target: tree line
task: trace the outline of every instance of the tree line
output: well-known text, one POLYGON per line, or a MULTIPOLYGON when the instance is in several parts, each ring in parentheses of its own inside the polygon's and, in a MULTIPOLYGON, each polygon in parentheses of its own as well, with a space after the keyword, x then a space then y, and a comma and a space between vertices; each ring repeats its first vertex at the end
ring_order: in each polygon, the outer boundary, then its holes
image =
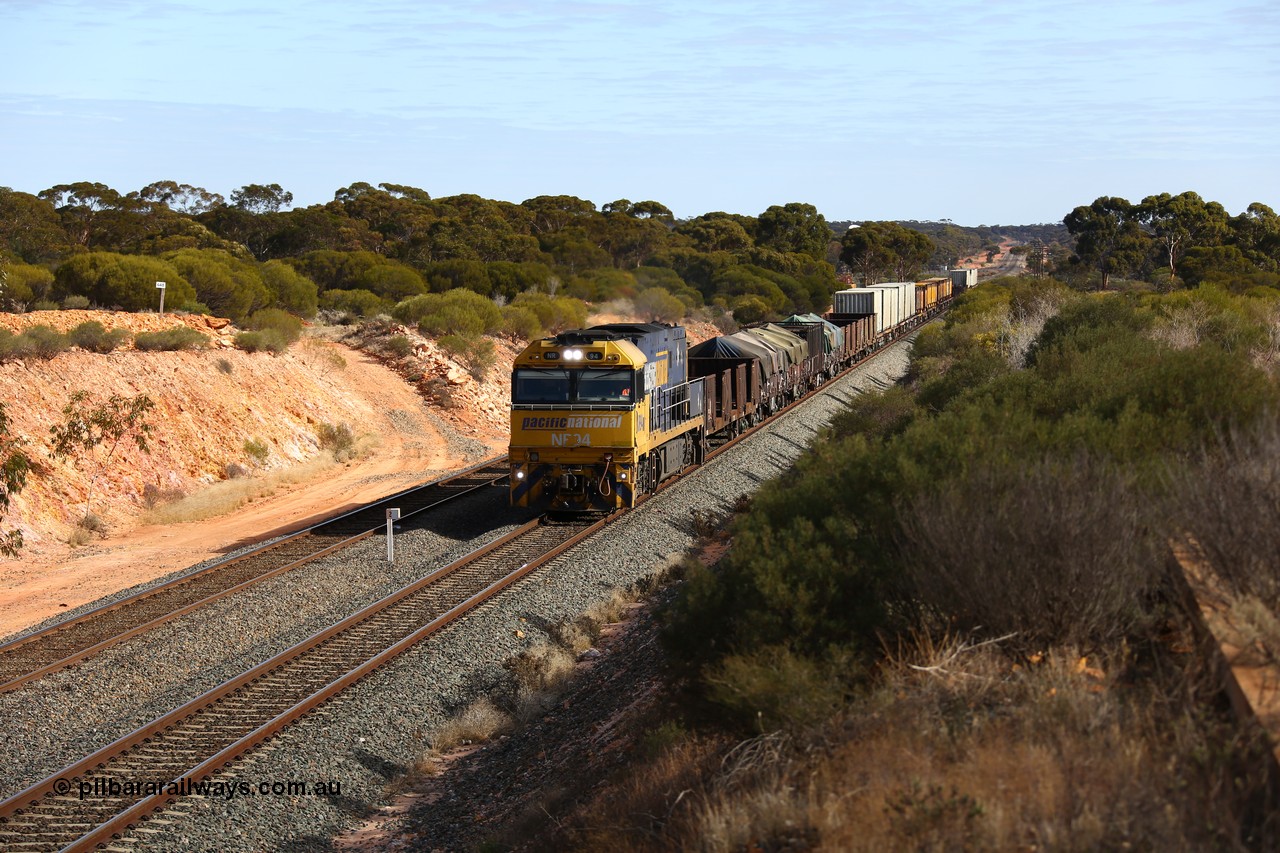
POLYGON ((1205 200, 1193 191, 1173 195, 1166 193, 1149 196, 1136 204, 1119 197, 1103 196, 1088 205, 1077 206, 1063 220, 1075 243, 1071 255, 1059 254, 1053 266, 1057 277, 1096 282, 1105 290, 1117 279, 1141 280, 1164 290, 1213 282, 1241 291, 1257 286, 1280 287, 1280 216, 1268 205, 1256 202, 1234 217, 1218 202, 1205 200))
POLYGON ((757 216, 713 212, 680 221, 661 202, 618 200, 600 206, 573 196, 540 196, 517 204, 467 195, 433 198, 425 190, 405 185, 356 183, 336 191, 332 202, 287 210, 293 196, 277 184, 243 186, 226 198, 199 187, 163 180, 127 194, 91 181, 60 185, 32 194, 0 187, 0 254, 5 260, 0 310, 87 296, 96 305, 142 311, 156 303, 155 281, 166 281, 168 304, 177 309, 206 310, 237 320, 263 308, 281 308, 306 316, 323 307, 363 314, 388 313, 395 304, 417 295, 463 288, 504 303, 529 290, 593 301, 637 297, 648 291, 651 310, 677 317, 704 304, 718 304, 745 322, 781 314, 825 309, 839 283, 834 268, 842 248, 829 224, 811 204, 774 205, 757 216))

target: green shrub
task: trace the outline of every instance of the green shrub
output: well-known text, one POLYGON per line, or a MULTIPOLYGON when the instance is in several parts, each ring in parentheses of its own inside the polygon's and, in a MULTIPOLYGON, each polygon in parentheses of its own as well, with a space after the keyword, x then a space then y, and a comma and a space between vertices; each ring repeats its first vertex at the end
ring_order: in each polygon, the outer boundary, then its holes
POLYGON ((23 342, 18 345, 23 348, 28 356, 43 360, 48 360, 68 350, 72 344, 68 336, 58 332, 49 326, 41 325, 36 325, 30 327, 18 336, 23 342))
POLYGON ((263 352, 282 353, 288 349, 288 342, 279 331, 272 329, 262 331, 247 331, 237 334, 234 339, 235 347, 250 353, 263 352))
POLYGON ((496 362, 495 347, 491 339, 480 337, 468 339, 458 335, 446 335, 437 340, 440 347, 459 361, 476 381, 482 381, 496 362))
POLYGON ((203 349, 208 345, 209 340, 207 336, 195 330, 185 326, 181 326, 155 332, 141 333, 135 336, 134 343, 135 348, 142 351, 177 351, 203 349))
POLYGON ((79 310, 88 309, 91 303, 87 297, 80 295, 69 295, 63 301, 63 306, 64 310, 79 310))
POLYGON ((552 334, 567 329, 581 328, 585 325, 589 310, 583 301, 570 297, 553 297, 544 293, 526 292, 518 295, 512 303, 513 307, 529 309, 537 316, 543 329, 552 334))
POLYGON ((168 254, 164 258, 174 266, 195 291, 195 298, 189 301, 197 301, 209 307, 217 315, 227 317, 238 323, 242 322, 257 309, 265 307, 273 302, 273 295, 264 282, 258 267, 254 262, 241 259, 222 249, 183 249, 168 254))
POLYGON ((227 358, 219 358, 216 363, 217 369, 223 374, 228 375, 232 374, 234 369, 232 364, 227 358))
POLYGON ((843 705, 855 684, 858 669, 851 657, 837 654, 835 660, 829 661, 800 656, 783 646, 767 646, 747 653, 730 655, 709 669, 704 677, 710 699, 725 709, 742 729, 761 733, 813 724, 827 719, 843 705))
POLYGON ((276 306, 303 317, 314 317, 318 306, 318 289, 316 283, 289 264, 279 260, 271 260, 262 266, 261 273, 264 284, 274 297, 276 306))
POLYGON ((75 295, 87 297, 94 304, 106 307, 118 307, 127 311, 155 310, 159 303, 159 296, 155 283, 163 280, 168 284, 165 292, 166 306, 175 310, 196 301, 196 291, 172 264, 158 258, 140 255, 126 255, 110 252, 91 252, 73 256, 59 265, 50 294, 52 298, 63 299, 75 295))
POLYGON ((29 311, 55 311, 60 309, 58 303, 48 300, 37 300, 29 306, 29 311))
POLYGON ((49 292, 54 282, 54 274, 44 267, 18 262, 12 262, 6 266, 6 280, 3 286, 4 291, 0 296, 0 308, 7 308, 9 303, 28 307, 38 300, 47 301, 49 292))
POLYGON ((80 324, 70 331, 69 337, 72 344, 90 352, 99 353, 109 353, 120 347, 131 336, 127 329, 113 329, 109 331, 98 321, 87 321, 80 324))
POLYGON ((638 295, 634 301, 636 311, 643 317, 657 320, 664 323, 676 323, 684 317, 686 312, 686 304, 661 287, 651 287, 638 295))
POLYGON ((389 354, 398 357, 404 357, 410 355, 413 351, 413 344, 407 336, 401 335, 396 335, 387 339, 383 344, 385 351, 389 354))
POLYGON ((838 413, 832 418, 831 427, 833 437, 837 438, 862 435, 872 438, 882 439, 902 432, 920 412, 913 395, 906 388, 894 387, 881 392, 864 394, 854 398, 846 409, 838 413))
POLYGON ((388 312, 392 306, 391 302, 370 291, 361 289, 351 290, 335 290, 325 290, 320 296, 319 303, 322 309, 347 312, 358 317, 371 317, 388 312))
POLYGON ((515 305, 508 305, 501 308, 503 319, 502 333, 517 338, 530 341, 542 338, 545 333, 537 314, 529 308, 515 305))
POLYGON ((269 456, 269 448, 265 441, 257 438, 244 440, 243 449, 247 456, 256 464, 260 466, 264 464, 269 456))
POLYGON ((393 316, 405 323, 417 323, 419 329, 425 334, 436 336, 445 335, 460 335, 469 338, 497 332, 502 328, 503 320, 502 312, 491 300, 472 291, 464 289, 455 289, 442 294, 424 294, 402 301, 393 310, 393 316))
POLYGON ((336 425, 328 422, 321 422, 315 429, 320 448, 331 452, 335 460, 341 462, 350 458, 354 454, 355 442, 354 434, 348 425, 344 423, 336 425))
POLYGON ((254 331, 274 331, 289 345, 293 344, 302 336, 303 324, 299 318, 283 310, 275 308, 266 308, 254 312, 244 324, 246 329, 254 331))

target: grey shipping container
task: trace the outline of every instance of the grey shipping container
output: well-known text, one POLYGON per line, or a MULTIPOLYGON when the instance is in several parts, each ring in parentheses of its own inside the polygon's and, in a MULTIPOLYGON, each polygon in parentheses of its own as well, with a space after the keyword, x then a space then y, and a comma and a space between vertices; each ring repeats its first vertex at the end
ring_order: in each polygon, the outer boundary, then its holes
POLYGON ((835 292, 833 299, 834 308, 833 313, 843 315, 876 315, 875 329, 876 333, 882 332, 886 327, 884 303, 885 295, 884 291, 872 288, 855 288, 835 292))

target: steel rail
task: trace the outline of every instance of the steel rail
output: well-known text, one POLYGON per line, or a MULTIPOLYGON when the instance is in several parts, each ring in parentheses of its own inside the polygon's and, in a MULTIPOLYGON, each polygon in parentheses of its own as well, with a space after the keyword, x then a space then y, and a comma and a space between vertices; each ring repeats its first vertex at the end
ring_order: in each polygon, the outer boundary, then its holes
MULTIPOLYGON (((33 811, 46 807, 55 809, 74 800, 72 785, 155 738, 181 736, 179 729, 187 723, 201 731, 192 718, 225 701, 243 697, 251 685, 270 676, 286 677, 282 669, 317 651, 329 641, 357 635, 360 628, 426 589, 537 531, 556 530, 569 534, 476 592, 353 667, 336 673, 326 684, 218 750, 165 783, 200 782, 249 751, 325 701, 494 596, 610 523, 614 515, 586 522, 555 527, 532 521, 350 616, 94 753, 47 779, 0 803, 0 836, 24 817, 34 817, 33 811)), ((176 797, 163 791, 136 800, 96 827, 72 840, 66 850, 88 850, 109 840, 176 797)), ((399 616, 392 614, 392 632, 399 616)))
MULTIPOLYGON (((496 457, 435 480, 423 483, 330 518, 248 552, 96 608, 72 618, 0 645, 0 693, 8 692, 51 673, 81 661, 127 639, 146 632, 215 601, 240 592, 264 580, 292 570, 369 537, 381 530, 381 523, 372 527, 356 520, 376 509, 415 499, 413 495, 445 490, 454 482, 475 479, 480 471, 504 466, 505 457, 496 457), (274 555, 285 561, 223 587, 218 587, 218 578, 252 560, 270 560, 274 555), (161 597, 183 598, 183 591, 198 593, 196 598, 165 607, 158 617, 148 613, 161 597), (110 621, 124 615, 124 627, 113 626, 110 621), (56 655, 52 661, 40 651, 51 647, 56 655), (196 585, 214 587, 209 594, 200 594, 196 585), (364 529, 350 536, 340 535, 353 527, 364 529), (336 541, 325 532, 326 528, 340 532, 336 541), (132 624, 128 624, 128 611, 139 612, 132 624), (88 631, 89 640, 70 635, 88 631), (101 625, 95 642, 94 624, 101 625), (301 549, 302 556, 290 560, 301 549), (24 656, 29 664, 21 666, 24 656)), ((508 474, 502 473, 410 510, 401 519, 408 519, 504 479, 508 474)))
MULTIPOLYGON (((229 697, 235 697, 254 684, 416 594, 543 526, 535 520, 367 607, 161 717, 52 776, 0 803, 0 835, 16 820, 47 803, 72 801, 70 783, 107 768, 108 763, 168 732, 229 697)), ((447 610, 272 717, 172 779, 169 783, 203 782, 326 701, 430 636, 609 524, 625 511, 612 513, 583 524, 572 535, 447 610)), ((88 851, 107 843, 177 798, 162 790, 135 800, 88 832, 71 841, 65 851, 88 851)), ((921 324, 916 324, 842 371, 836 379, 868 363, 921 324)), ((771 417, 742 432, 706 455, 708 460, 769 424, 771 417)), ((773 414, 784 414, 824 388, 826 382, 785 405, 773 414)), ((659 491, 702 467, 703 462, 664 482, 659 491)))

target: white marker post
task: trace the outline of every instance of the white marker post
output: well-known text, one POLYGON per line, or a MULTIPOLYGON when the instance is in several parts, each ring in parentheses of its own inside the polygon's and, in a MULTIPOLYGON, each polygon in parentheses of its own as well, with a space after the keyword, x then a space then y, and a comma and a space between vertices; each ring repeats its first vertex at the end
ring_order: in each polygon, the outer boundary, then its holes
POLYGON ((386 510, 386 535, 387 557, 388 562, 394 563, 394 544, 393 523, 400 520, 402 511, 398 508, 390 508, 386 510))
POLYGON ((156 281, 156 288, 160 290, 160 303, 159 312, 161 316, 163 316, 164 310, 164 298, 166 287, 166 282, 162 281, 156 281))

